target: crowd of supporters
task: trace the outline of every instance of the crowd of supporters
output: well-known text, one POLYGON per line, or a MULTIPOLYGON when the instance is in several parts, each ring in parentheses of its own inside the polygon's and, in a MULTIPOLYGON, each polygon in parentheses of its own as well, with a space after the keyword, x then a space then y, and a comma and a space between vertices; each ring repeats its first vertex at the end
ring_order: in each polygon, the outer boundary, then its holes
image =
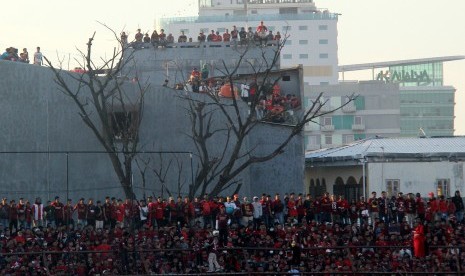
POLYGON ((128 36, 125 31, 121 33, 121 42, 125 45, 135 48, 145 48, 151 45, 155 47, 166 47, 175 43, 200 42, 217 42, 232 43, 236 45, 250 45, 250 44, 266 46, 273 41, 278 42, 282 39, 281 35, 279 31, 275 34, 264 25, 263 21, 261 21, 260 25, 254 29, 251 27, 240 27, 240 29, 234 25, 231 30, 227 29, 222 33, 218 31, 212 30, 210 34, 206 34, 202 31, 200 31, 196 39, 192 37, 188 37, 183 30, 176 40, 172 33, 166 34, 164 29, 159 30, 161 31, 154 30, 150 36, 148 33, 143 34, 139 28, 134 36, 133 41, 129 42, 128 36))
POLYGON ((0 275, 75 275, 155 273, 169 274, 218 272, 245 273, 263 272, 278 273, 336 273, 348 274, 376 271, 390 273, 424 272, 429 273, 465 271, 465 228, 463 224, 463 202, 459 192, 449 199, 431 193, 426 200, 418 194, 405 196, 401 193, 389 199, 384 191, 379 198, 374 192, 369 199, 347 201, 341 196, 335 197, 327 194, 314 198, 310 195, 295 194, 255 196, 251 199, 237 195, 211 198, 207 195, 201 198, 148 198, 144 200, 119 199, 106 197, 104 202, 80 199, 75 205, 71 200, 61 203, 59 196, 43 205, 39 197, 32 203, 20 197, 19 201, 3 199, 0 208, 0 249, 0 275))
MULTIPOLYGON (((17 62, 30 63, 29 56, 29 52, 28 54, 27 48, 23 48, 23 50, 20 54, 18 49, 14 47, 8 47, 10 48, 6 48, 4 53, 0 56, 0 60, 17 61, 17 62)), ((40 47, 37 47, 37 51, 34 53, 33 60, 33 64, 38 65, 42 65, 43 63, 43 56, 40 50, 40 47)))

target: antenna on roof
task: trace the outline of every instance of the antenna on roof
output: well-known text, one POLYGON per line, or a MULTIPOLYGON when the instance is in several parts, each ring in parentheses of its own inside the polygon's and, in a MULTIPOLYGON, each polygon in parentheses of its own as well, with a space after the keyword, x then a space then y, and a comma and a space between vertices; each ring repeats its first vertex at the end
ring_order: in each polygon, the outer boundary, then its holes
POLYGON ((418 136, 421 138, 426 138, 426 134, 422 127, 420 127, 419 130, 418 136))

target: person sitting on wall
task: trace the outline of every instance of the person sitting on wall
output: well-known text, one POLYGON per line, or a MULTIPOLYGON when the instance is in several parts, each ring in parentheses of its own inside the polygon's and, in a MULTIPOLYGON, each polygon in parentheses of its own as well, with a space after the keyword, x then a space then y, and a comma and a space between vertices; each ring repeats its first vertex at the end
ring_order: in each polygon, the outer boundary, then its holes
POLYGON ((159 42, 162 47, 166 47, 166 42, 167 44, 166 38, 166 34, 164 33, 164 29, 161 29, 160 31, 159 38, 159 42))
POLYGON ((272 31, 271 29, 266 37, 266 42, 274 40, 274 36, 272 32, 272 31))
POLYGON ((181 31, 181 35, 178 37, 178 43, 186 43, 187 41, 187 37, 184 33, 184 31, 181 31))
POLYGON ((265 22, 261 21, 259 26, 257 27, 256 31, 258 34, 259 39, 260 43, 260 45, 264 45, 266 44, 266 40, 268 29, 264 24, 264 23, 265 22))
POLYGON ((238 31, 236 26, 234 24, 233 29, 230 34, 231 34, 231 39, 234 43, 235 42, 238 40, 239 35, 239 31, 238 31))
POLYGON ((254 44, 254 41, 255 33, 253 32, 251 27, 249 27, 247 33, 247 42, 250 44, 254 44))
POLYGON ((247 44, 247 32, 246 32, 244 27, 241 27, 241 31, 239 33, 240 41, 241 45, 243 45, 247 44))
POLYGON ((212 42, 216 40, 216 35, 213 29, 210 34, 207 36, 207 40, 208 42, 212 42))
POLYGON ((274 40, 279 41, 281 40, 281 35, 279 31, 278 31, 274 37, 274 40))
POLYGON ((200 77, 201 75, 197 68, 193 68, 193 69, 190 76, 189 80, 193 81, 200 80, 200 77))
POLYGON ((217 42, 221 42, 222 41, 222 37, 219 32, 220 31, 217 31, 215 37, 216 38, 212 41, 217 42))
POLYGON ((230 42, 231 36, 231 35, 228 30, 227 28, 225 32, 223 35, 223 41, 226 42, 230 42))
POLYGON ((198 37, 198 42, 204 42, 206 41, 206 37, 203 31, 201 32, 200 33, 198 37))
POLYGON ((141 33, 141 29, 137 29, 137 33, 135 35, 135 40, 137 43, 141 43, 143 40, 143 34, 141 33))
POLYGON ((120 39, 121 39, 121 43, 123 46, 123 47, 127 45, 128 43, 128 38, 127 34, 123 31, 121 34, 120 39))
POLYGON ((201 79, 204 80, 208 79, 209 75, 209 70, 207 64, 205 64, 202 66, 201 75, 201 79))
POLYGON ((172 34, 170 32, 166 39, 168 44, 174 43, 174 38, 172 34))
POLYGON ((147 32, 143 38, 143 42, 146 43, 150 43, 151 39, 148 34, 147 32))
POLYGON ((151 39, 150 39, 153 46, 157 46, 159 42, 159 36, 156 30, 154 30, 151 36, 151 39))

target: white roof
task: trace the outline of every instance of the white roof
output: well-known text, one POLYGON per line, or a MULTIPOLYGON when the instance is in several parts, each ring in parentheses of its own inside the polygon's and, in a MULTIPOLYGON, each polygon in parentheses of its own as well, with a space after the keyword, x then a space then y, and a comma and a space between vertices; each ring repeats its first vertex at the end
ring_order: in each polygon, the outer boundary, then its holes
POLYGON ((306 152, 305 157, 307 162, 316 162, 328 160, 336 160, 341 161, 346 160, 350 160, 373 157, 399 157, 414 158, 437 157, 465 157, 465 136, 456 136, 454 137, 422 138, 375 138, 358 141, 344 146, 333 148, 306 152))
POLYGON ((436 62, 443 62, 459 60, 465 59, 465 56, 461 55, 453 56, 435 57, 427 58, 413 59, 405 60, 389 61, 383 62, 367 63, 359 64, 343 65, 339 66, 339 72, 356 71, 361 70, 365 70, 377 68, 382 68, 394 66, 410 65, 421 64, 436 62))

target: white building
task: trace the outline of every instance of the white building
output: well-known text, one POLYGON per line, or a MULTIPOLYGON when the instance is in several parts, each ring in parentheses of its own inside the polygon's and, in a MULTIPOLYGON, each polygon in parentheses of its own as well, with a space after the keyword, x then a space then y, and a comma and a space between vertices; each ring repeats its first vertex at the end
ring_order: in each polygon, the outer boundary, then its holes
POLYGON ((279 31, 282 36, 288 35, 286 45, 281 54, 281 67, 289 67, 302 64, 304 71, 304 83, 315 85, 338 84, 338 61, 337 28, 338 15, 325 10, 318 10, 312 0, 199 0, 199 16, 189 17, 161 18, 156 24, 158 28, 163 28, 166 33, 172 33, 176 38, 182 31, 195 42, 201 30, 208 35, 212 30, 219 31, 221 35, 227 29, 231 30, 235 24, 240 31, 240 27, 252 27, 254 31, 261 21, 275 34, 279 31))
POLYGON ((446 137, 442 138, 384 138, 363 140, 345 146, 306 153, 306 190, 316 196, 320 195, 325 191, 339 195, 343 195, 350 200, 363 195, 367 196, 373 191, 379 193, 384 190, 390 195, 395 195, 399 192, 408 193, 421 193, 425 198, 430 191, 436 195, 453 196, 456 190, 465 193, 464 173, 463 169, 465 161, 465 137, 446 137))

